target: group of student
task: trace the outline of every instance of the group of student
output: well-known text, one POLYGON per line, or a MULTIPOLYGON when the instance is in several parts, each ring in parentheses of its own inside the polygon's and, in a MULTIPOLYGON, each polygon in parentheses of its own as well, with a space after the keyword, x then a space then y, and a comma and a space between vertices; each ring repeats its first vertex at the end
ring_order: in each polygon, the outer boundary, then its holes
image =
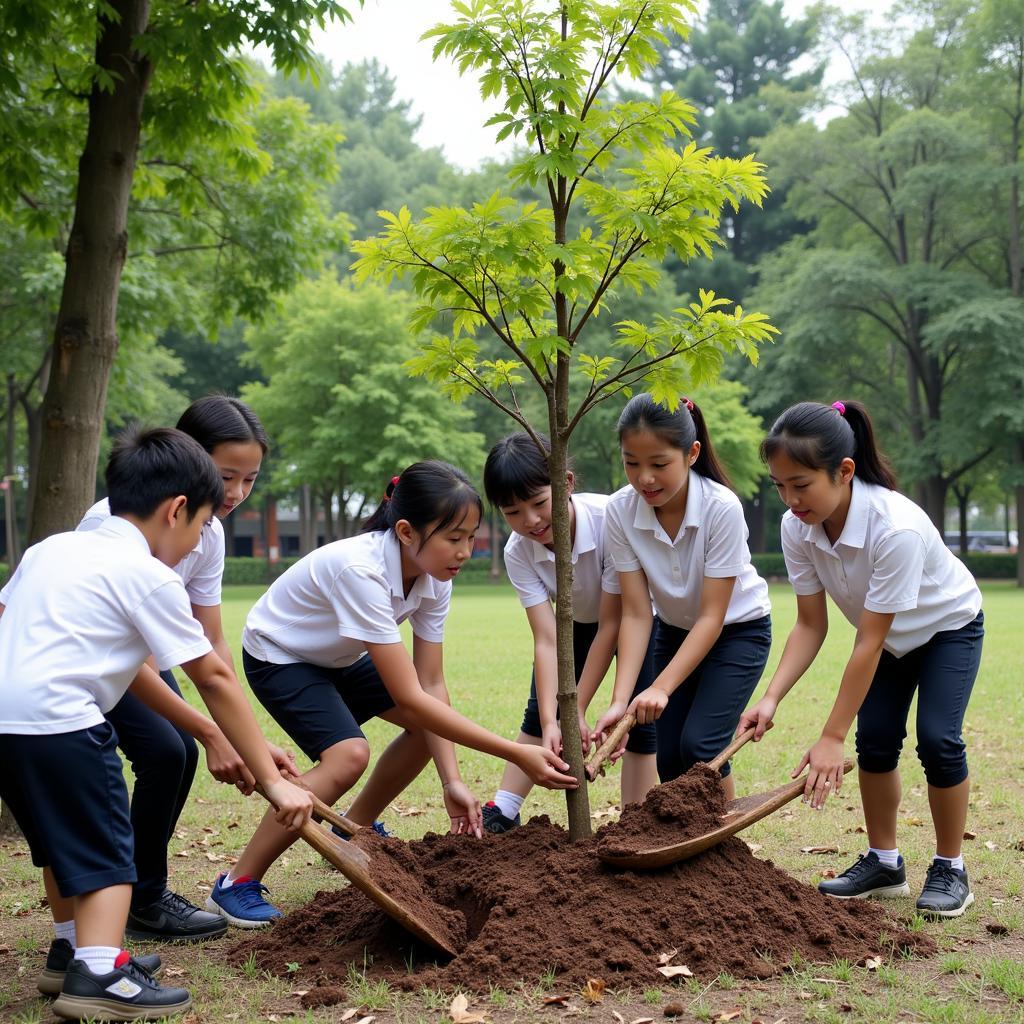
MULTIPOLYGON (((362 779, 371 757, 361 724, 376 716, 399 727, 346 811, 350 819, 381 832, 384 808, 433 760, 453 832, 479 837, 516 828, 532 785, 561 790, 579 785, 563 759, 557 707, 551 483, 543 437, 515 434, 495 444, 485 463, 484 492, 511 529, 504 560, 534 636, 534 672, 520 733, 515 743, 468 719, 451 706, 444 677, 443 640, 454 579, 471 556, 484 505, 465 473, 442 461, 419 461, 394 478, 360 534, 325 545, 295 563, 268 588, 249 613, 242 639, 243 671, 253 694, 312 764, 304 773, 290 754, 265 741, 236 675, 219 616, 225 539, 219 521, 249 495, 267 448, 267 437, 253 412, 236 399, 211 395, 189 406, 174 429, 132 430, 115 443, 105 472, 108 498, 91 508, 77 530, 32 546, 0 596, 0 796, 21 826, 44 881, 55 933, 39 983, 61 1017, 121 1020, 180 1013, 191 1004, 188 991, 160 984, 160 955, 133 957, 121 949, 122 936, 168 942, 212 940, 232 925, 254 929, 280 917, 262 880, 311 814, 311 792, 333 806, 362 779), (259 785, 272 804, 232 869, 217 877, 204 910, 168 888, 167 849, 196 771, 199 740, 211 774, 249 794, 259 785), (483 808, 461 777, 455 744, 483 751, 507 762, 499 789, 483 808), (178 664, 193 681, 213 720, 183 701, 170 669, 178 664), (130 760, 136 781, 130 803, 116 747, 130 760), (398 628, 407 619, 413 634, 411 654, 398 628)), ((983 626, 979 588, 920 508, 900 494, 861 404, 796 404, 776 420, 760 451, 785 506, 781 541, 799 613, 764 696, 748 709, 772 645, 768 587, 751 563, 742 508, 714 452, 700 408, 685 398, 673 412, 640 393, 620 413, 618 433, 627 485, 611 496, 576 492, 569 473, 574 654, 583 745, 600 742, 627 711, 637 720, 621 750, 623 804, 719 753, 738 729, 771 729, 779 703, 814 661, 827 632, 826 593, 858 630, 825 727, 792 774, 807 771, 805 801, 817 809, 843 785, 843 745, 853 721, 869 850, 820 890, 839 899, 910 892, 895 833, 901 792, 898 764, 912 698, 918 692, 917 732, 937 843, 917 907, 928 915, 957 916, 974 900, 961 854, 970 785, 961 725, 980 662, 983 626), (590 727, 587 712, 614 657, 612 700, 590 727)), ((721 769, 727 797, 735 793, 728 764, 721 769)))

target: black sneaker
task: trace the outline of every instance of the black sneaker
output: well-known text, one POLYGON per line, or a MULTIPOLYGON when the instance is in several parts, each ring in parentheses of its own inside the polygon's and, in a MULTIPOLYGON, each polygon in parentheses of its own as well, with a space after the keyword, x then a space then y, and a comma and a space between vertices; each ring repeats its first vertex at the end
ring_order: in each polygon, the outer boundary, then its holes
POLYGON ((942 860, 934 860, 927 870, 926 879, 921 895, 916 904, 917 909, 927 915, 941 917, 956 917, 962 915, 974 901, 974 897, 966 870, 955 869, 949 862, 942 860))
POLYGON ((504 815, 494 801, 488 801, 482 809, 484 828, 487 833, 502 834, 520 826, 521 820, 519 813, 512 819, 504 815))
POLYGON ((176 943, 200 942, 218 938, 227 932, 228 923, 222 916, 201 909, 178 894, 166 890, 158 901, 145 907, 130 911, 124 935, 132 939, 176 943))
MULTIPOLYGON (((44 995, 55 996, 60 993, 68 966, 74 957, 73 946, 65 939, 54 939, 48 952, 45 966, 37 981, 37 988, 44 995)), ((157 954, 135 957, 136 962, 156 979, 164 971, 160 956, 157 954)))
POLYGON ((906 879, 905 865, 901 856, 895 869, 884 866, 873 851, 865 855, 859 855, 857 861, 836 878, 821 881, 818 886, 818 890, 826 895, 842 899, 865 898, 870 896, 889 897, 908 895, 910 891, 906 879))
POLYGON ((104 975, 94 975, 83 961, 73 959, 67 968, 62 989, 53 1005, 54 1014, 73 1020, 117 1021, 159 1018, 179 1014, 191 1006, 191 996, 186 989, 163 987, 138 962, 122 951, 115 962, 114 970, 104 975))

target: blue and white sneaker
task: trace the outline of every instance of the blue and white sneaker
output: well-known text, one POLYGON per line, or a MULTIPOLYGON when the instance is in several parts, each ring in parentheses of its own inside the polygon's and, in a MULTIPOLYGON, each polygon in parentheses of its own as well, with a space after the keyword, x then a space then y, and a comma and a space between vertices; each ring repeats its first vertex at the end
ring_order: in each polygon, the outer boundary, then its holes
MULTIPOLYGON (((372 822, 371 830, 379 836, 386 839, 393 838, 395 834, 387 830, 383 822, 379 820, 372 822)), ((350 839, 349 835, 336 826, 332 826, 331 830, 333 834, 346 841, 350 839)))
POLYGON ((282 916, 282 912, 264 899, 262 893, 269 893, 269 889, 257 880, 245 875, 235 879, 230 887, 224 889, 222 882, 226 875, 222 874, 217 877, 210 895, 205 903, 207 909, 224 917, 229 923, 238 927, 251 929, 264 927, 282 916))

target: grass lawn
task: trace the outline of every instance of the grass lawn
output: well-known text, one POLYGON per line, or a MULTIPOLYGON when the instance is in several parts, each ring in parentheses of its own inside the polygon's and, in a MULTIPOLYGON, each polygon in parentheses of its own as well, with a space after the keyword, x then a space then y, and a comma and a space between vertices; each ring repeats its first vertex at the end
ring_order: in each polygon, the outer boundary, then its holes
MULTIPOLYGON (((472 1000, 471 1009, 493 1022, 555 1021, 572 1015, 595 1021, 662 1019, 666 1002, 681 1004, 681 1021, 865 1021, 991 1022, 1024 1021, 1024 694, 1020 679, 1023 651, 1024 593, 1004 584, 985 585, 986 638, 983 665, 965 726, 974 787, 965 853, 976 895, 976 905, 959 920, 936 924, 913 917, 913 899, 893 901, 892 909, 935 938, 941 950, 933 959, 896 960, 871 971, 844 963, 815 965, 766 983, 748 983, 724 976, 652 985, 643 991, 613 990, 599 1006, 573 992, 569 1008, 542 1006, 543 995, 563 992, 551 977, 524 978, 519 989, 472 1000)), ((347 1019, 445 1024, 452 994, 424 991, 413 997, 367 981, 354 964, 346 1004, 318 1011, 302 1011, 296 993, 310 983, 233 970, 222 962, 228 940, 200 948, 162 947, 169 979, 193 991, 192 1021, 339 1020, 347 1007, 361 1010, 347 1019)), ((531 650, 527 622, 510 588, 465 583, 458 587, 447 631, 447 676, 454 706, 489 728, 511 737, 516 734, 528 688, 531 650)), ((40 906, 41 884, 21 842, 0 841, 0 1020, 37 1021, 53 1019, 46 1002, 34 997, 34 981, 49 939, 49 914, 40 906)), ((733 763, 740 794, 782 783, 821 728, 852 641, 852 631, 833 608, 832 631, 815 665, 782 706, 775 729, 762 744, 745 748, 733 763)), ((818 814, 797 803, 751 828, 744 836, 758 851, 797 878, 814 885, 826 869, 842 870, 864 846, 855 772, 839 796, 818 814), (839 854, 803 854, 801 847, 837 846, 839 854)), ((172 846, 172 887, 202 904, 213 877, 244 844, 263 809, 258 797, 247 800, 211 779, 202 767, 172 846)), ((915 897, 934 848, 925 785, 915 756, 912 721, 906 748, 900 842, 915 897)), ((299 907, 319 890, 346 884, 305 846, 296 845, 266 877, 276 903, 287 911, 299 907)), ((436 776, 429 768, 386 814, 386 826, 408 839, 447 827, 436 776)), ((463 775, 482 801, 491 798, 502 764, 473 751, 460 751, 463 775)), ((771 586, 776 641, 763 689, 795 615, 795 602, 787 585, 771 586)), ((233 587, 226 592, 223 610, 227 635, 236 639, 260 587, 233 587)), ((604 821, 616 808, 618 777, 613 771, 591 788, 591 810, 604 821)), ((523 811, 564 821, 564 799, 558 795, 536 790, 523 811)), ((372 748, 379 751, 394 730, 376 721, 366 729, 372 748)), ((269 737, 287 743, 275 724, 257 707, 269 737)), ((608 681, 590 718, 608 702, 608 681)), ((190 685, 185 695, 199 701, 190 685)))

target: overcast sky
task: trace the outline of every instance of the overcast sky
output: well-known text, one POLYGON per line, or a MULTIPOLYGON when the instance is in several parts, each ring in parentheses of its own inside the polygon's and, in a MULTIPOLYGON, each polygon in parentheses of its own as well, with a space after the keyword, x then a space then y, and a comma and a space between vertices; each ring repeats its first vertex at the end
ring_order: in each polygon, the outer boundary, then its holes
MULTIPOLYGON (((361 9, 355 1, 349 4, 353 22, 335 26, 315 38, 316 49, 338 69, 346 63, 375 58, 385 64, 396 79, 399 97, 412 102, 414 112, 423 118, 418 140, 424 146, 441 146, 449 161, 469 170, 497 151, 493 140, 496 129, 481 127, 490 115, 501 108, 495 100, 488 107, 481 102, 475 79, 459 77, 453 65, 444 59, 435 64, 431 59, 432 41, 420 42, 420 35, 435 24, 454 20, 449 0, 365 0, 361 9)), ((850 0, 849 8, 870 10, 880 15, 890 7, 892 0, 850 0)), ((806 0, 785 0, 785 10, 792 16, 798 16, 807 5, 806 0)))

